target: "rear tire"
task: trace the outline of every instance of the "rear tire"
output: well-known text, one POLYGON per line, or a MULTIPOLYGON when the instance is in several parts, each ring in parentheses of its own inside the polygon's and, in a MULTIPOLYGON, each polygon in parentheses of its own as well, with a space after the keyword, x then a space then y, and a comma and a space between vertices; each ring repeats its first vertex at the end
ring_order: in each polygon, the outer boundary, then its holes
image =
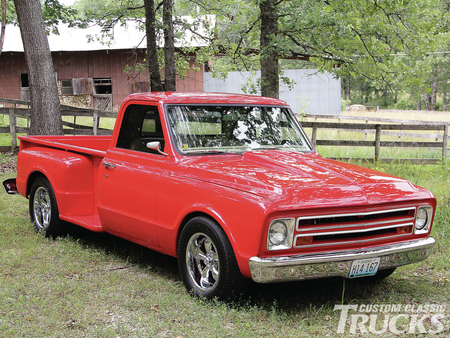
POLYGON ((177 252, 180 274, 187 291, 198 297, 204 297, 208 299, 218 298, 219 299, 228 299, 240 295, 245 288, 247 281, 242 275, 240 271, 231 245, 224 231, 219 225, 209 218, 200 216, 192 219, 186 224, 181 233, 178 245, 177 252))
POLYGON ((31 188, 29 200, 29 206, 30 218, 37 232, 44 234, 47 237, 56 237, 65 234, 67 231, 64 222, 59 219, 59 214, 57 202, 51 185, 47 178, 43 177, 38 177, 33 183, 31 188))

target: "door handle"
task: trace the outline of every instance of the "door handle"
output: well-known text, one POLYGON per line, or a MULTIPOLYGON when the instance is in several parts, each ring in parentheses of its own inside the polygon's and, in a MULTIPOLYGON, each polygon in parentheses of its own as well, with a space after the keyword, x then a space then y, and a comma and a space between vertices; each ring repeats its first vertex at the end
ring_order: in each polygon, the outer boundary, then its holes
POLYGON ((109 163, 104 161, 104 162, 101 163, 107 168, 112 169, 113 169, 117 166, 114 164, 109 163))

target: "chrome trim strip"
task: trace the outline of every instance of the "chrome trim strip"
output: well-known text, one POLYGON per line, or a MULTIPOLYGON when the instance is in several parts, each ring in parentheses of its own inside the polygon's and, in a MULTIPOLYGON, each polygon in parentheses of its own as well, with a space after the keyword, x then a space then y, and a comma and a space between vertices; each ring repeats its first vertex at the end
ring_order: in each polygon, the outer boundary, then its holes
POLYGON ((348 277, 351 265, 353 260, 367 258, 380 257, 380 263, 379 270, 389 269, 404 265, 422 261, 430 255, 435 244, 434 238, 430 237, 425 239, 421 239, 405 242, 363 249, 346 250, 327 253, 319 253, 288 256, 260 258, 255 256, 250 258, 249 262, 252 278, 255 282, 264 283, 313 279, 336 276, 348 277))
MULTIPOLYGON (((341 214, 323 215, 311 216, 297 217, 296 231, 306 231, 302 229, 308 229, 306 228, 301 228, 299 225, 300 220, 320 219, 329 218, 345 217, 360 216, 367 216, 376 214, 380 215, 388 213, 405 211, 416 210, 416 207, 404 207, 406 208, 391 209, 375 211, 355 213, 341 214)), ((415 214, 414 217, 403 217, 396 221, 407 221, 415 219, 415 214)), ((331 224, 326 227, 336 227, 336 225, 331 224)), ((352 226, 350 225, 341 225, 344 226, 352 226)), ((314 227, 309 227, 312 228, 319 229, 314 227)), ((359 226, 360 224, 354 225, 359 226)), ((372 223, 377 223, 376 221, 372 223)))
MULTIPOLYGON (((392 239, 399 239, 403 237, 405 237, 405 238, 412 235, 412 233, 406 233, 404 234, 398 234, 390 236, 379 237, 367 239, 362 240, 364 239, 356 240, 352 239, 351 244, 360 244, 372 242, 381 240, 392 239)), ((294 246, 292 246, 296 249, 306 248, 319 247, 327 246, 348 245, 350 241, 331 242, 327 243, 307 244, 296 246, 295 243, 296 238, 294 238, 294 246)))
POLYGON ((300 237, 316 236, 337 235, 341 234, 360 233, 364 233, 374 231, 382 230, 400 227, 413 226, 414 228, 414 223, 404 223, 402 224, 398 224, 380 227, 374 228, 370 228, 351 230, 345 230, 326 232, 319 232, 311 233, 299 234, 294 237, 300 237))
MULTIPOLYGON (((326 226, 314 227, 316 226, 305 228, 299 228, 295 230, 298 232, 304 232, 314 230, 316 230, 337 229, 345 227, 351 228, 354 227, 358 227, 371 226, 388 223, 391 224, 395 222, 409 222, 407 221, 413 222, 415 218, 411 217, 412 218, 407 218, 395 220, 390 220, 374 222, 361 223, 343 224, 331 224, 326 226)), ((335 222, 338 223, 340 222, 335 222)))

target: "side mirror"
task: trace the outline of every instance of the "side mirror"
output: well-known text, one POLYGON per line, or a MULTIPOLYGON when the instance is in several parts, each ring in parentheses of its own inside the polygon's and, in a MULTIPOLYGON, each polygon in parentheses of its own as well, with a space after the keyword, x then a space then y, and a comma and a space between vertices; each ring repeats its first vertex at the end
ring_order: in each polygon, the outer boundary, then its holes
POLYGON ((167 156, 168 154, 161 151, 160 146, 161 148, 160 142, 158 141, 154 141, 152 142, 148 142, 146 145, 147 148, 158 151, 158 153, 163 154, 161 155, 167 156))

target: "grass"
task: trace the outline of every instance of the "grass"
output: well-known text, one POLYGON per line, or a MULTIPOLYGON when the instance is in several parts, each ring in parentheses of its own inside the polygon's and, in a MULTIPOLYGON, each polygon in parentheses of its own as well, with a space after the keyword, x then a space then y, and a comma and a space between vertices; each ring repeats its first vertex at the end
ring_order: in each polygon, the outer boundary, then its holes
MULTIPOLYGON (((194 299, 187 294, 180 279, 176 260, 106 234, 98 234, 76 227, 72 229, 68 237, 51 240, 35 233, 28 219, 28 201, 20 196, 0 192, 0 285, 0 337, 189 337, 193 336, 224 337, 334 337, 341 312, 333 310, 335 304, 442 304, 450 311, 449 233, 450 215, 449 196, 450 169, 445 166, 374 165, 377 169, 410 179, 414 183, 427 187, 437 195, 439 205, 433 230, 438 243, 435 253, 424 262, 400 268, 390 277, 382 281, 372 282, 363 279, 347 280, 336 278, 312 281, 265 285, 253 283, 244 297, 231 303, 194 299)), ((450 331, 450 319, 447 312, 442 321, 447 336, 450 331)), ((11 174, 0 174, 0 181, 16 175, 11 174)), ((0 161, 8 161, 10 157, 3 155, 0 161)), ((345 334, 340 336, 356 336, 348 333, 348 326, 345 334)))
MULTIPOLYGON (((280 284, 267 285, 252 283, 246 295, 231 303, 194 299, 187 294, 179 276, 176 259, 160 254, 106 234, 96 234, 75 226, 67 237, 50 240, 35 233, 29 221, 27 200, 20 196, 9 196, 0 188, 0 330, 0 337, 189 337, 195 336, 226 337, 311 337, 356 336, 349 333, 342 335, 336 333, 341 311, 333 311, 335 304, 440 304, 446 306, 445 318, 441 320, 445 328, 441 336, 450 336, 450 270, 450 165, 369 164, 363 162, 359 164, 402 177, 431 190, 439 201, 432 233, 438 242, 434 254, 424 262, 400 268, 391 276, 383 281, 373 282, 362 279, 348 280, 337 278, 280 284)), ((359 157, 373 157, 373 148, 366 148, 325 147, 318 150, 324 156, 359 157)), ((439 156, 417 148, 413 156, 424 157, 439 156)), ((0 163, 9 162, 14 158, 9 154, 0 154, 0 163)), ((390 153, 394 157, 405 157, 403 148, 390 153)), ((15 173, 0 174, 0 181, 15 176, 15 173)), ((109 120, 103 127, 113 128, 113 119, 109 120)), ((90 125, 84 117, 76 122, 90 125)), ((384 148, 381 154, 386 157, 384 148)), ((0 134, 0 143, 4 134, 0 134)))

